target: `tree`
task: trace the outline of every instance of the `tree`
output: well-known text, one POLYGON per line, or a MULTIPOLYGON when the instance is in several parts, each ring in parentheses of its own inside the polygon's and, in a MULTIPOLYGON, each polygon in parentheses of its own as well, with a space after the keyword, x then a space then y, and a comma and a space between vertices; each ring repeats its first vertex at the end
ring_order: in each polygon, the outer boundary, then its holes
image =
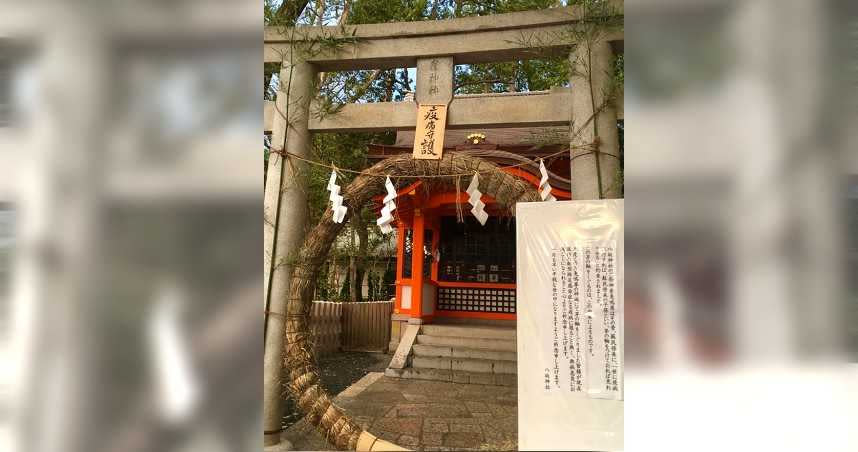
MULTIPOLYGON (((324 109, 335 109, 336 105, 357 101, 375 102, 401 100, 412 85, 405 68, 382 71, 350 71, 326 73, 320 77, 319 100, 324 109)), ((349 271, 344 286, 349 285, 345 290, 332 290, 326 286, 329 282, 328 275, 320 275, 316 287, 325 287, 326 295, 337 294, 352 301, 362 301, 361 289, 370 253, 386 238, 373 230, 375 214, 365 209, 354 213, 345 233, 352 240, 342 242, 332 249, 331 259, 336 262, 347 260, 349 271)), ((413 20, 420 17, 426 6, 425 1, 407 2, 380 0, 351 1, 346 0, 341 2, 315 2, 311 8, 305 3, 303 14, 297 18, 298 23, 318 24, 329 20, 352 24, 385 22, 393 20, 413 20)), ((388 133, 317 134, 313 140, 313 158, 323 162, 334 162, 338 168, 359 170, 367 167, 367 152, 369 143, 392 144, 396 134, 388 133)), ((329 204, 326 186, 330 173, 330 169, 315 166, 311 168, 308 175, 310 224, 317 222, 329 204)))

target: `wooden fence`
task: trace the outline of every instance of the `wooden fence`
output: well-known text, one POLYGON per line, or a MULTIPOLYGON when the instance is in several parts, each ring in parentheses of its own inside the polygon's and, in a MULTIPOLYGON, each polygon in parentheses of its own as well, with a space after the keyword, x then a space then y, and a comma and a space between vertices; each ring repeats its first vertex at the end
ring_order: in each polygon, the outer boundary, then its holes
POLYGON ((339 303, 320 301, 313 301, 310 316, 311 340, 315 347, 316 356, 320 357, 340 350, 341 346, 342 319, 343 303, 339 303))
POLYGON ((314 301, 311 310, 311 332, 316 354, 320 357, 341 350, 386 352, 390 338, 391 318, 394 302, 388 301, 352 303, 339 303, 320 301, 314 301))
POLYGON ((373 302, 343 303, 343 323, 342 342, 344 350, 373 351, 386 351, 390 338, 391 316, 393 309, 393 302, 389 301, 373 302))

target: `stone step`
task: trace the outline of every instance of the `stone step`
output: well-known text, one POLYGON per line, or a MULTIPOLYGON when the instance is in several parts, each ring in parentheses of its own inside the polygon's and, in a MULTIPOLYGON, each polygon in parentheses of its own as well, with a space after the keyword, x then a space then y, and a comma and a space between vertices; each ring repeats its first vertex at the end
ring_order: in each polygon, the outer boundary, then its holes
POLYGON ((427 368, 445 370, 500 374, 517 374, 517 363, 514 361, 503 361, 482 359, 438 357, 414 356, 412 359, 412 368, 427 368))
POLYGON ((500 319, 488 319, 469 317, 436 317, 431 324, 434 325, 453 325, 502 327, 514 329, 516 328, 517 324, 516 320, 500 319))
POLYGON ((452 382, 456 383, 475 384, 506 386, 516 386, 518 377, 514 374, 498 374, 474 372, 427 368, 414 368, 396 369, 388 368, 385 372, 386 376, 398 378, 429 380, 452 382))
POLYGON ((516 336, 516 329, 512 328, 485 326, 461 325, 427 324, 421 326, 421 334, 433 336, 461 337, 495 339, 515 340, 516 336))
POLYGON ((472 337, 438 336, 423 334, 417 335, 416 344, 460 348, 481 349, 488 350, 516 352, 516 340, 488 338, 472 337))
POLYGON ((493 350, 473 348, 463 348, 447 346, 441 346, 421 344, 415 344, 412 349, 414 356, 431 357, 469 358, 505 361, 517 361, 516 352, 512 351, 493 350))

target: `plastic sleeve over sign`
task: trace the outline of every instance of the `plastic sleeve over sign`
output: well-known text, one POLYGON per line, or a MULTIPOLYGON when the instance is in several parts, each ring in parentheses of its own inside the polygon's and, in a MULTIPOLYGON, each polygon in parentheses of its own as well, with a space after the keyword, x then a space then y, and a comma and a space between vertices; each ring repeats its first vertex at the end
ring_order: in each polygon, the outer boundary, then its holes
POLYGON ((621 450, 623 445, 623 222, 623 200, 599 200, 595 201, 578 201, 519 203, 516 208, 517 250, 517 282, 519 445, 522 449, 567 449, 621 450))

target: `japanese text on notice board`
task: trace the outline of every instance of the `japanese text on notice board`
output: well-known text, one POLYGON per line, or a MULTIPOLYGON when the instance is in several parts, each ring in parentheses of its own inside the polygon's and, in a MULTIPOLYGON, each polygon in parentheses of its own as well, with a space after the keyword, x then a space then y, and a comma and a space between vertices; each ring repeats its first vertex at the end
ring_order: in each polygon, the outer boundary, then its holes
POLYGON ((552 352, 553 360, 544 370, 544 390, 549 391, 565 391, 585 394, 595 398, 620 399, 622 380, 622 340, 617 288, 617 260, 616 243, 612 241, 581 241, 551 249, 551 295, 550 299, 551 325, 544 329, 544 341, 552 352))

